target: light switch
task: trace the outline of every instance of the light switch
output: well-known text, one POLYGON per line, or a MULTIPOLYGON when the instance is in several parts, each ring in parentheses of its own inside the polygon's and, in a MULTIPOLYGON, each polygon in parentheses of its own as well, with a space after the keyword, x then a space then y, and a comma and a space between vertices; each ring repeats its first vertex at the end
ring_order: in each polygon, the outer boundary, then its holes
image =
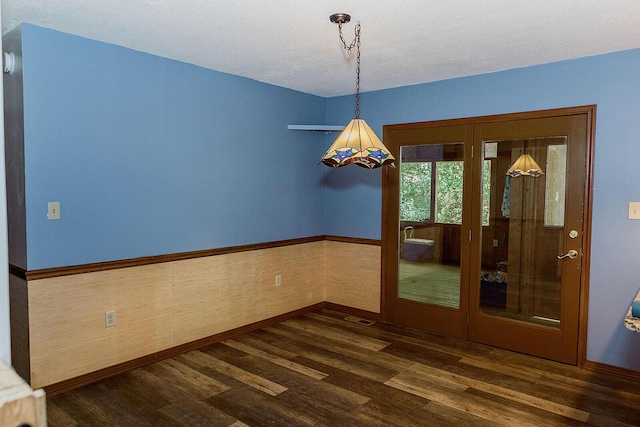
POLYGON ((629 211, 628 218, 631 219, 640 219, 640 202, 629 202, 629 211))
POLYGON ((48 202, 48 211, 47 218, 50 220, 59 220, 60 218, 60 202, 48 202))

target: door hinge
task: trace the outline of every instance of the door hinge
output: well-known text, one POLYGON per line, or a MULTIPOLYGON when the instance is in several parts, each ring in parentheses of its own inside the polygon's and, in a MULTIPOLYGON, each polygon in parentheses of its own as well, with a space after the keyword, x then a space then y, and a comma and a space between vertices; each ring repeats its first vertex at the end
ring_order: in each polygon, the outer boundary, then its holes
POLYGON ((468 326, 470 323, 470 317, 468 313, 466 316, 466 322, 468 326))
POLYGON ((472 232, 473 231, 469 230, 468 235, 468 241, 471 242, 472 240, 472 232))
POLYGON ((471 146, 471 157, 474 158, 474 146, 471 146))

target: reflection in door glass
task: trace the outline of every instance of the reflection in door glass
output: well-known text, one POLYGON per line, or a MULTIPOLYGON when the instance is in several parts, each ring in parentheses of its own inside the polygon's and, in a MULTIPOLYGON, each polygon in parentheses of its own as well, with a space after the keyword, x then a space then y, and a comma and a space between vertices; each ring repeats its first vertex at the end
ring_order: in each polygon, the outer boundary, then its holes
POLYGON ((452 144, 433 144, 401 147, 400 176, 399 270, 398 287, 398 297, 420 302, 455 308, 460 308, 460 266, 463 176, 464 167, 463 163, 464 143, 452 144))
POLYGON ((545 215, 545 226, 564 226, 564 208, 565 204, 564 191, 566 180, 566 144, 550 144, 547 148, 546 188, 545 215))
POLYGON ((526 139, 485 142, 485 159, 483 171, 483 181, 490 181, 491 190, 482 194, 484 203, 489 196, 489 222, 482 225, 482 260, 479 293, 480 311, 486 314, 556 327, 560 327, 562 269, 563 261, 558 260, 557 255, 562 253, 564 238, 564 215, 566 160, 566 137, 526 139), (544 173, 520 174, 514 177, 505 173, 524 154, 530 155, 544 173))

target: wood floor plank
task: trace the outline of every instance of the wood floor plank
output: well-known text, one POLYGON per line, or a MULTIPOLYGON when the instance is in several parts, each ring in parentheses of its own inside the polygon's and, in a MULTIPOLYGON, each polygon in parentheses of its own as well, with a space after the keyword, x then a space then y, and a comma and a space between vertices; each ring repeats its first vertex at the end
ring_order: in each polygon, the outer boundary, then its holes
MULTIPOLYGON (((201 373, 174 359, 168 359, 150 366, 146 371, 155 376, 155 378, 146 377, 146 381, 153 382, 157 388, 162 381, 171 385, 171 389, 179 390, 186 394, 199 399, 203 399, 227 390, 228 386, 213 379, 201 373)), ((141 375, 145 370, 136 371, 141 375)), ((188 353, 185 357, 189 357, 188 353)))
POLYGON ((316 362, 302 358, 298 359, 304 363, 324 369, 329 375, 323 381, 344 389, 350 390, 366 397, 370 400, 355 410, 358 415, 372 422, 388 426, 406 427, 411 426, 423 426, 430 413, 423 408, 428 401, 422 398, 390 387, 383 384, 342 370, 324 366, 316 362))
POLYGON ((316 361, 328 366, 336 368, 378 381, 383 381, 391 377, 397 373, 396 371, 387 369, 378 365, 371 364, 335 352, 306 342, 298 342, 291 340, 287 340, 274 344, 295 352, 308 359, 316 361))
POLYGON ((267 426, 313 426, 315 422, 314 418, 292 405, 286 400, 277 399, 248 386, 243 387, 235 387, 225 392, 208 399, 206 403, 212 406, 219 408, 228 415, 233 417, 244 424, 254 427, 267 426))
POLYGON ((486 382, 479 381, 475 379, 449 372, 449 371, 428 366, 417 364, 413 369, 412 375, 421 376, 432 381, 436 378, 470 388, 474 388, 487 393, 499 396, 553 413, 580 421, 585 422, 589 416, 589 412, 573 408, 544 399, 529 395, 530 394, 486 382))
POLYGON ((202 366, 206 366, 223 374, 234 378, 239 381, 270 395, 275 396, 287 390, 286 387, 280 385, 266 379, 240 369, 233 365, 218 359, 201 351, 194 351, 189 353, 189 358, 202 366))
POLYGON ((469 388, 465 393, 466 396, 472 396, 489 401, 496 407, 501 407, 516 414, 520 417, 520 425, 529 425, 555 427, 584 426, 585 422, 566 417, 537 408, 503 397, 477 390, 473 388, 469 388))
MULTIPOLYGON (((294 338, 305 343, 311 343, 316 347, 354 359, 392 371, 399 371, 405 369, 410 369, 414 362, 384 352, 376 351, 367 351, 348 343, 340 342, 329 339, 319 340, 317 336, 303 332, 288 329, 284 326, 275 327, 268 329, 273 333, 290 339, 294 338), (300 338, 306 338, 301 341, 300 338)), ((274 342, 273 346, 277 347, 278 343, 274 342)))
POLYGON ((51 399, 47 403, 47 413, 48 423, 51 425, 55 425, 61 427, 75 427, 79 424, 68 414, 55 403, 51 399))
MULTIPOLYGON (((439 391, 445 390, 455 392, 463 392, 467 390, 469 386, 449 378, 446 376, 441 376, 415 372, 413 371, 400 373, 384 383, 393 386, 406 384, 408 388, 412 384, 417 382, 418 383, 428 384, 428 388, 433 388, 439 391)), ((434 400, 427 397, 426 398, 430 400, 434 400)), ((419 366, 417 363, 415 366, 419 366)))
POLYGON ((166 400, 166 404, 175 403, 182 403, 197 399, 203 399, 217 393, 209 393, 204 389, 192 383, 173 378, 164 375, 165 370, 159 369, 154 365, 147 367, 131 372, 130 385, 136 388, 149 388, 155 390, 160 397, 166 400))
POLYGON ((477 401, 473 399, 461 399, 455 392, 441 390, 436 387, 413 383, 410 379, 394 378, 384 384, 402 391, 416 395, 428 400, 436 402, 451 409, 466 413, 482 419, 495 421, 497 425, 509 425, 514 423, 517 419, 513 414, 509 414, 505 411, 498 412, 497 410, 490 408, 489 402, 477 401))
POLYGON ((498 404, 495 400, 475 396, 462 391, 427 383, 423 380, 409 375, 403 377, 399 376, 388 381, 385 384, 403 391, 414 394, 447 407, 453 410, 469 414, 500 425, 510 426, 515 425, 544 425, 546 420, 542 420, 535 415, 514 407, 498 404))
POLYGON ((533 357, 505 350, 492 348, 488 358, 494 360, 500 360, 508 364, 515 366, 520 365, 524 367, 540 370, 545 375, 549 374, 567 378, 573 378, 606 387, 613 390, 627 391, 636 395, 640 395, 640 382, 635 381, 630 381, 607 375, 581 369, 571 365, 561 363, 557 363, 550 360, 533 357))
POLYGON ((322 314, 316 313, 308 313, 304 317, 309 318, 338 327, 346 329, 352 332, 364 335, 387 342, 394 343, 404 343, 423 348, 458 357, 463 357, 471 355, 476 355, 480 357, 487 356, 494 350, 490 347, 478 344, 452 338, 434 335, 427 332, 407 329, 396 325, 381 323, 377 323, 372 327, 345 321, 345 314, 329 310, 323 310, 322 314))
POLYGON ((238 336, 234 337, 234 341, 243 343, 244 344, 285 359, 291 360, 298 356, 296 353, 293 353, 272 345, 273 342, 283 339, 280 335, 270 333, 265 330, 257 330, 259 331, 254 331, 238 336))
MULTIPOLYGON (((467 412, 461 411, 435 401, 431 401, 423 408, 431 414, 425 419, 429 419, 430 422, 436 415, 440 425, 455 426, 491 427, 496 425, 495 421, 481 418, 467 412)), ((435 422, 434 425, 438 425, 435 422)))
POLYGON ((192 426, 213 427, 225 427, 236 424, 238 420, 216 408, 203 402, 195 401, 187 405, 180 403, 175 403, 166 406, 160 409, 161 412, 182 425, 192 426))
POLYGON ((625 406, 630 409, 640 410, 640 395, 599 385, 583 380, 562 375, 554 374, 522 366, 508 366, 503 363, 471 357, 461 358, 460 363, 466 364, 502 375, 508 375, 515 378, 519 378, 533 382, 544 389, 548 395, 550 389, 558 390, 561 394, 567 396, 567 400, 574 401, 581 399, 587 408, 593 409, 605 404, 625 406))
MULTIPOLYGON (((275 396, 265 393, 235 378, 219 372, 203 364, 197 365, 193 364, 192 367, 198 367, 206 374, 219 381, 223 382, 229 386, 229 390, 205 400, 204 403, 212 406, 235 418, 240 422, 251 426, 260 425, 313 425, 313 418, 305 418, 305 412, 281 397, 283 393, 275 396)), ((314 380, 300 374, 292 373, 293 377, 304 378, 308 381, 320 383, 320 381, 314 380)), ((202 350, 209 352, 213 348, 226 347, 221 345, 215 345, 202 350)), ((286 368, 275 367, 283 372, 286 368)), ((193 362, 184 360, 184 364, 193 362)))
POLYGON ((230 426, 237 427, 284 426, 343 427, 502 426, 640 426, 640 384, 525 355, 383 323, 367 326, 345 321, 346 314, 330 310, 321 310, 134 370, 48 399, 49 427, 101 426, 230 426))
POLYGON ((322 325, 318 323, 307 322, 305 318, 301 316, 301 318, 289 320, 281 323, 288 326, 315 334, 321 337, 329 338, 339 342, 344 342, 368 350, 379 351, 386 347, 390 343, 380 340, 366 337, 362 335, 331 327, 322 325))
MULTIPOLYGON (((207 352, 217 358, 259 377, 268 379, 289 389, 293 389, 308 395, 310 399, 313 395, 317 401, 329 401, 331 406, 338 408, 342 407, 346 410, 350 410, 366 403, 370 399, 359 393, 340 387, 336 387, 330 383, 316 380, 307 376, 292 372, 287 368, 265 363, 259 358, 219 345, 210 347, 207 352)), ((318 364, 319 369, 326 370, 327 366, 318 364)))
POLYGON ((269 396, 254 389, 248 390, 249 386, 234 387, 230 390, 210 398, 207 402, 221 408, 228 414, 251 426, 260 425, 323 425, 341 425, 338 421, 342 419, 350 423, 345 425, 365 425, 351 413, 370 399, 356 393, 288 370, 276 365, 266 364, 260 359, 251 356, 235 361, 242 364, 242 369, 266 377, 280 379, 288 386, 288 390, 276 396, 269 396))
POLYGON ((58 409, 64 412, 68 417, 60 417, 60 414, 53 413, 50 417, 50 409, 47 407, 48 426, 63 426, 68 425, 68 418, 73 419, 78 426, 94 426, 117 427, 119 422, 103 410, 99 401, 97 402, 92 399, 85 400, 81 397, 70 395, 71 392, 66 395, 64 400, 57 405, 58 409))
POLYGON ((398 341, 387 347, 380 352, 382 352, 417 363, 424 365, 436 367, 443 367, 458 363, 460 357, 449 352, 441 351, 430 348, 409 343, 402 341, 398 341))
POLYGON ((140 388, 134 389, 123 385, 130 383, 130 376, 126 374, 123 376, 113 377, 98 383, 65 394, 66 399, 58 399, 55 403, 81 426, 133 426, 150 427, 159 425, 168 426, 177 426, 181 425, 158 411, 160 408, 170 403, 163 398, 154 390, 140 388))
POLYGON ((422 427, 426 426, 433 427, 441 426, 462 425, 460 424, 454 424, 446 417, 436 413, 427 411, 424 407, 418 412, 410 414, 400 412, 387 400, 376 400, 368 403, 357 410, 357 413, 359 417, 386 427, 422 427))
POLYGON ((241 343, 234 340, 226 340, 221 343, 223 344, 252 355, 269 362, 286 368, 318 380, 321 380, 327 376, 325 373, 315 370, 280 357, 241 343))
MULTIPOLYGON (((563 413, 563 407, 583 411, 590 414, 588 420, 599 418, 616 418, 623 422, 629 422, 633 424, 640 424, 640 403, 638 399, 640 395, 590 382, 570 376, 547 372, 524 366, 513 366, 492 360, 471 361, 466 359, 461 359, 461 363, 457 369, 451 368, 458 373, 470 372, 476 380, 505 386, 513 390, 526 390, 527 395, 538 399, 542 402, 548 402, 552 405, 561 405, 560 409, 552 412, 563 413), (473 365, 474 369, 466 370, 459 367, 466 364, 473 365), (489 372, 490 380, 481 375, 481 371, 489 372), (527 383, 519 384, 522 378, 527 379, 527 383)), ((568 370, 568 374, 582 376, 583 371, 575 367, 565 366, 561 370, 568 370)))
POLYGON ((613 417, 602 416, 595 414, 591 414, 588 421, 587 421, 586 425, 593 426, 619 427, 637 427, 640 425, 640 421, 636 418, 627 422, 621 421, 613 417))

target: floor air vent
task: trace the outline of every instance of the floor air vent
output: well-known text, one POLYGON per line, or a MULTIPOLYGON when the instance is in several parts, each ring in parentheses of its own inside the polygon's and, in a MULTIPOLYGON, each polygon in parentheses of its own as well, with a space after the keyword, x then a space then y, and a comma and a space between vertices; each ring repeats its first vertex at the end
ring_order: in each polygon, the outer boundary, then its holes
POLYGON ((373 325, 376 322, 368 320, 352 316, 348 316, 343 319, 345 320, 354 323, 356 323, 367 326, 373 325))

